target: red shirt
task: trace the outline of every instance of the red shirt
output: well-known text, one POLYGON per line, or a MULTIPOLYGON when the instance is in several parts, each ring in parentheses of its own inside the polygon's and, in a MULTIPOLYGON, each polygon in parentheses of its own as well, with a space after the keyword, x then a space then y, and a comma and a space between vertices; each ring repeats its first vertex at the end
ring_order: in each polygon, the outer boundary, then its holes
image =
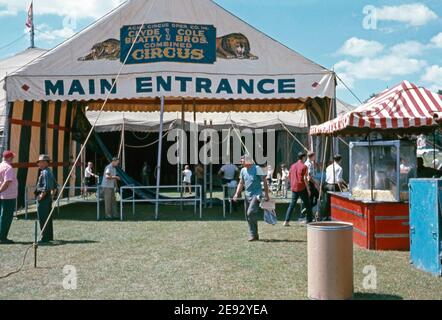
POLYGON ((306 165, 300 160, 299 161, 292 165, 289 172, 289 177, 290 181, 291 189, 294 192, 300 192, 305 190, 306 188, 305 181, 304 179, 308 172, 308 169, 306 165))

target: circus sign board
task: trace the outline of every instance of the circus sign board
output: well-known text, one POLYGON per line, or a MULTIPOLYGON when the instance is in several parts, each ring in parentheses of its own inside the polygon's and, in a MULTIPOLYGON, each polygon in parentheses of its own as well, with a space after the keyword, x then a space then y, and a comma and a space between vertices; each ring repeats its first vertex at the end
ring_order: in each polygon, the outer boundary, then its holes
POLYGON ((216 28, 211 25, 203 25, 166 22, 150 24, 124 26, 121 28, 120 39, 121 50, 120 57, 121 63, 127 58, 127 64, 133 64, 159 62, 183 62, 194 63, 213 64, 216 60, 216 28))

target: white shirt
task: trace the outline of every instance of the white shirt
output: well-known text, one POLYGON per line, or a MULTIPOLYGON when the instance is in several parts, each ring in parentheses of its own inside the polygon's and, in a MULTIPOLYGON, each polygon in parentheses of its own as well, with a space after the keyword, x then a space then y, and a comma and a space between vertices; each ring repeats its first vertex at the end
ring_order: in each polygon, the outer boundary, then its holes
POLYGON ((308 177, 310 181, 310 178, 314 178, 315 174, 315 171, 314 162, 313 162, 308 159, 307 159, 305 163, 306 167, 307 165, 308 171, 308 177))
POLYGON ((329 184, 335 184, 343 182, 343 170, 341 166, 337 163, 336 162, 333 164, 329 165, 326 169, 326 183, 329 184), (333 171, 334 168, 334 173, 333 171))
POLYGON ((192 171, 187 169, 186 168, 183 172, 184 176, 183 182, 187 183, 191 183, 192 171))
POLYGON ((289 172, 289 170, 287 169, 283 169, 282 172, 281 179, 284 181, 288 180, 289 172))
POLYGON ((92 168, 88 167, 86 167, 85 172, 85 177, 87 178, 94 177, 97 176, 93 173, 92 168))
POLYGON ((272 166, 268 166, 267 169, 267 179, 271 179, 273 178, 274 170, 272 166))
POLYGON ((104 176, 102 182, 102 187, 105 188, 115 188, 116 186, 116 181, 113 179, 109 179, 106 177, 111 176, 116 176, 116 168, 111 165, 113 164, 109 164, 105 169, 104 176))
POLYGON ((233 180, 235 177, 236 172, 240 171, 236 168, 238 167, 233 164, 226 164, 221 167, 220 171, 223 172, 223 178, 227 180, 233 180))

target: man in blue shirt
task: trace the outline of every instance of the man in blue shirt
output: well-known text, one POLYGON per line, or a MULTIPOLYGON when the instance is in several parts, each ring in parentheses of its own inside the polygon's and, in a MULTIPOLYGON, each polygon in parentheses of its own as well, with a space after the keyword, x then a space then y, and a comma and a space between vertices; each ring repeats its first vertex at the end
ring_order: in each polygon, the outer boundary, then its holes
POLYGON ((260 197, 262 196, 262 184, 263 182, 265 200, 269 201, 269 188, 266 179, 266 175, 260 167, 254 164, 252 159, 248 154, 242 158, 243 167, 240 173, 240 181, 235 195, 233 199, 235 202, 240 196, 243 189, 245 187, 246 202, 248 207, 246 217, 249 229, 249 241, 259 241, 258 226, 258 213, 260 201, 260 197))

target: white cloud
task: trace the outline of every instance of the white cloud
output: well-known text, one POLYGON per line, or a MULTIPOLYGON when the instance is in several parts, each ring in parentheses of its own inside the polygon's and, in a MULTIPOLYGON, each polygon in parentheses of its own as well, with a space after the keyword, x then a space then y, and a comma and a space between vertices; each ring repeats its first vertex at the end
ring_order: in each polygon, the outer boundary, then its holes
POLYGON ((420 3, 414 3, 412 4, 407 4, 396 6, 384 6, 376 9, 376 17, 378 21, 391 21, 404 23, 410 26, 416 27, 425 25, 431 21, 438 19, 438 15, 424 4, 420 3))
POLYGON ((339 51, 339 53, 346 55, 357 57, 371 57, 376 55, 383 51, 384 47, 382 44, 376 41, 371 41, 354 37, 352 37, 345 42, 343 46, 339 51))
POLYGON ((431 44, 439 48, 442 48, 442 32, 438 34, 431 39, 431 44))
POLYGON ((421 79, 426 85, 428 85, 430 90, 435 91, 442 90, 442 66, 434 65, 432 65, 427 68, 424 74, 421 79))
MULTIPOLYGON (((123 2, 123 0, 66 0, 62 1, 46 0, 39 0, 34 3, 34 15, 50 14, 60 16, 69 16, 77 18, 92 18, 96 19, 102 16, 123 2)), ((0 0, 0 15, 15 15, 24 10, 26 13, 30 4, 30 0, 0 0)))
MULTIPOLYGON (((37 26, 36 27, 36 40, 39 40, 49 42, 53 42, 66 39, 72 37, 76 33, 75 29, 68 25, 65 25, 63 28, 59 29, 53 29, 49 26, 46 24, 42 24, 37 26)), ((28 28, 27 30, 26 28, 25 32, 29 32, 28 28)))
POLYGON ((406 57, 413 57, 422 55, 427 48, 428 46, 419 42, 415 41, 407 41, 393 46, 390 50, 392 55, 396 55, 406 57))
POLYGON ((357 80, 363 80, 367 79, 388 81, 395 77, 402 77, 417 73, 427 66, 426 61, 399 55, 388 54, 377 58, 364 58, 358 61, 354 62, 346 60, 338 62, 334 67, 338 75, 342 74, 347 78, 349 87, 357 80))
POLYGON ((435 65, 429 67, 426 60, 420 58, 430 50, 442 48, 442 32, 432 38, 430 42, 426 43, 422 43, 418 41, 407 41, 387 47, 376 41, 370 41, 353 37, 347 40, 338 52, 348 56, 347 58, 335 64, 334 68, 337 73, 346 83, 349 87, 353 87, 357 80, 376 80, 389 81, 395 78, 401 77, 405 78, 410 75, 420 75, 425 72, 421 80, 434 90, 442 90, 442 67, 435 65))

